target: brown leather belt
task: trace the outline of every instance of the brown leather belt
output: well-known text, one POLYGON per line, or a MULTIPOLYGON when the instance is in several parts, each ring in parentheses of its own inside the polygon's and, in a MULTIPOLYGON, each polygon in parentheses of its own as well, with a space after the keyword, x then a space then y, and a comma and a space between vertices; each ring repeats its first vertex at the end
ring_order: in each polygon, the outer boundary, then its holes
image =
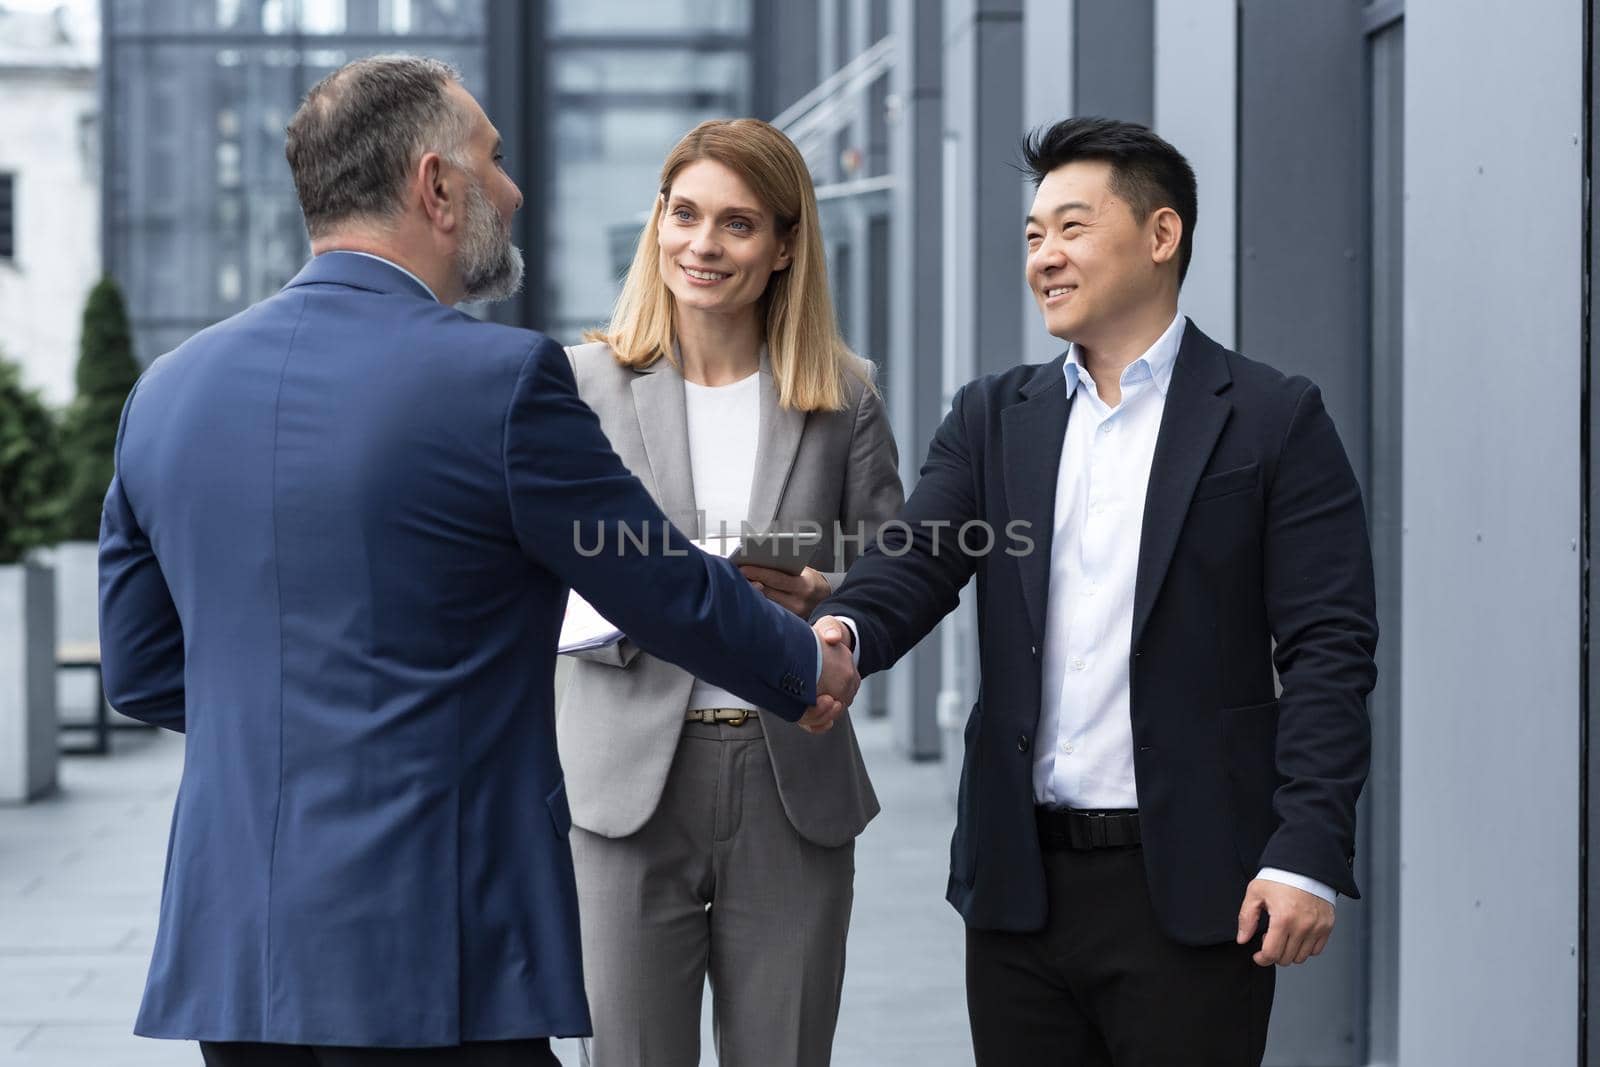
POLYGON ((685 721, 706 724, 720 724, 737 727, 756 716, 756 712, 747 708, 706 708, 702 709, 688 709, 685 721))
POLYGON ((1035 810, 1037 828, 1041 846, 1045 851, 1082 850, 1127 847, 1140 844, 1142 839, 1138 811, 1133 809, 1085 810, 1037 806, 1035 810))

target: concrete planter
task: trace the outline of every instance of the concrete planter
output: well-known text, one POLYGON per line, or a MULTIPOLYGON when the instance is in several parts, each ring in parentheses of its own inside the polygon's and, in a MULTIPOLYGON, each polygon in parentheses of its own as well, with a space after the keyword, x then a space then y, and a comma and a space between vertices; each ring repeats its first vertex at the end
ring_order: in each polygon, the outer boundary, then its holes
POLYGON ((56 624, 54 574, 50 567, 34 564, 0 565, 0 803, 24 803, 55 788, 59 758, 55 671, 56 624))
MULTIPOLYGON (((98 647, 98 543, 90 541, 74 541, 57 544, 52 553, 55 576, 56 604, 56 640, 58 648, 98 647)), ((93 719, 100 694, 93 675, 84 671, 62 671, 57 674, 57 710, 70 722, 85 722, 93 719)), ((132 722, 113 713, 113 722, 132 722)))
POLYGON ((53 550, 53 564, 55 571, 57 638, 58 644, 98 644, 98 544, 93 541, 73 541, 59 544, 53 550))

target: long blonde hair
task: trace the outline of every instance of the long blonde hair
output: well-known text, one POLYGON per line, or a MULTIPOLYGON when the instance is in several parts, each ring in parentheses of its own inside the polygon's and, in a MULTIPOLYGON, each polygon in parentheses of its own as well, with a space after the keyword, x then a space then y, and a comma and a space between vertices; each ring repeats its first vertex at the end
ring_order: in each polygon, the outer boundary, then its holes
POLYGON ((806 163, 791 139, 770 124, 754 119, 704 121, 683 137, 667 156, 662 168, 658 195, 607 327, 585 332, 585 340, 607 342, 622 365, 643 369, 664 358, 677 365, 674 345, 675 301, 660 274, 658 228, 673 180, 686 165, 703 160, 715 160, 738 174, 773 215, 779 232, 792 237, 792 258, 787 268, 773 273, 761 300, 765 314, 766 345, 780 405, 800 411, 838 411, 847 407, 845 374, 860 374, 838 330, 829 289, 815 193, 806 163))

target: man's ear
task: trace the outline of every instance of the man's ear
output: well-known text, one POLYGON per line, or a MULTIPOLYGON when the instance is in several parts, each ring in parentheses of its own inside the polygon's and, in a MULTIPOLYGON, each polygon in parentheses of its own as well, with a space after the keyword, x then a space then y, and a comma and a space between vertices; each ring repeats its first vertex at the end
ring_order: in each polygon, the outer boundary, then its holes
POLYGON ((1158 264, 1165 264, 1175 260, 1180 249, 1183 233, 1183 223, 1176 211, 1168 206, 1157 209, 1153 214, 1151 232, 1151 252, 1153 261, 1158 264))
POLYGON ((415 176, 423 209, 436 227, 447 232, 453 231, 460 223, 461 203, 449 179, 450 173, 438 153, 428 152, 419 159, 415 176))

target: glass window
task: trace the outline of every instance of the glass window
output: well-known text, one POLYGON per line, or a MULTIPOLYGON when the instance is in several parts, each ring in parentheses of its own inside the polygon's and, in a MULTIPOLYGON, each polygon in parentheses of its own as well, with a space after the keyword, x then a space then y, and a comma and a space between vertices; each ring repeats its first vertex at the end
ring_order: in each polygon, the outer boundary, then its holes
POLYGON ((15 174, 0 174, 0 259, 15 260, 14 202, 15 190, 15 174))
POLYGON ((339 34, 346 30, 346 9, 344 0, 300 0, 300 29, 307 34, 339 34))
POLYGON ((547 175, 545 327, 563 340, 576 341, 583 328, 605 322, 654 199, 662 160, 673 145, 700 120, 749 114, 751 73, 748 48, 729 44, 726 35, 749 32, 751 0, 609 0, 604 6, 584 0, 554 0, 550 9, 550 40, 547 53, 552 91, 548 124, 551 166, 547 175), (622 38, 614 47, 605 44, 606 37, 622 38))
POLYGON ((749 0, 608 0, 604 3, 596 3, 591 0, 555 0, 551 5, 551 30, 555 33, 633 34, 666 31, 689 32, 746 32, 750 22, 749 0))
POLYGON ((643 55, 634 51, 612 51, 599 48, 562 49, 553 56, 553 84, 558 91, 594 92, 676 92, 709 90, 742 96, 748 76, 748 60, 743 52, 709 52, 684 49, 652 49, 643 55))
POLYGON ((478 91, 484 80, 483 0, 121 0, 107 6, 110 85, 106 98, 106 126, 117 133, 106 145, 105 172, 116 177, 107 190, 108 269, 123 283, 140 356, 148 360, 181 339, 277 290, 301 268, 310 251, 284 154, 284 128, 310 85, 352 58, 398 48, 431 54, 460 68, 468 88, 478 91), (297 47, 296 31, 316 35, 316 48, 297 47), (401 30, 409 39, 388 43, 370 38, 401 30))
POLYGON ((484 31, 484 0, 115 0, 104 5, 112 34, 235 34, 246 38, 258 35, 376 33, 403 35, 426 34, 462 37, 480 36, 484 31))

